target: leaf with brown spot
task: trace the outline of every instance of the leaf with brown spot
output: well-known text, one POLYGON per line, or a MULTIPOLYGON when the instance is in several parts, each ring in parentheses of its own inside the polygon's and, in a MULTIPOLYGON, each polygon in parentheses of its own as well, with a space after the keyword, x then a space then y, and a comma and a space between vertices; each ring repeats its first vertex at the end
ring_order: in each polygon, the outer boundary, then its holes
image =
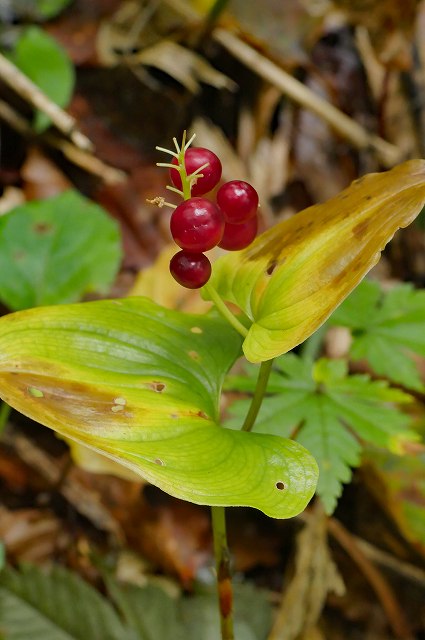
POLYGON ((411 160, 387 172, 368 175, 355 182, 343 192, 325 203, 313 206, 278 224, 261 235, 246 250, 227 254, 215 263, 211 284, 224 299, 238 305, 252 322, 243 346, 245 355, 252 363, 267 360, 287 352, 310 336, 357 285, 379 259, 380 253, 398 229, 411 223, 425 205, 425 160, 411 160))
POLYGON ((277 436, 228 430, 219 426, 219 397, 224 376, 240 354, 241 338, 225 321, 210 314, 196 316, 166 309, 145 298, 129 298, 53 307, 42 307, 9 315, 0 319, 0 396, 12 406, 67 438, 89 447, 123 465, 174 496, 197 503, 229 506, 243 505, 259 508, 272 517, 285 518, 295 515, 304 509, 314 492, 317 479, 317 465, 309 453, 299 444, 277 436), (284 483, 284 491, 276 488, 277 482, 284 483))

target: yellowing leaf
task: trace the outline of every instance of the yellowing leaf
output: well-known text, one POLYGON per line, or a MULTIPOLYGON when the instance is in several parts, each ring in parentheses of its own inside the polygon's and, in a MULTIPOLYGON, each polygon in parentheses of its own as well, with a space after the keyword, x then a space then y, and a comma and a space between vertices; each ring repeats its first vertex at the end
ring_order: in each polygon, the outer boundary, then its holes
POLYGON ((223 256, 215 263, 211 284, 224 299, 237 304, 252 322, 243 346, 246 358, 253 363, 275 357, 290 350, 310 336, 328 317, 378 261, 381 252, 398 228, 407 226, 418 215, 425 203, 425 160, 411 160, 387 172, 368 175, 358 180, 337 196, 323 204, 313 206, 261 234, 248 249, 223 256))
POLYGON ((303 510, 314 493, 318 472, 316 462, 304 447, 293 441, 273 435, 231 431, 219 425, 219 403, 221 387, 225 374, 240 355, 241 338, 225 321, 213 314, 194 315, 168 310, 143 297, 50 307, 41 307, 0 317, 0 396, 13 407, 66 437, 105 455, 177 497, 201 504, 232 506, 241 505, 256 507, 273 517, 282 518, 291 517, 303 510))

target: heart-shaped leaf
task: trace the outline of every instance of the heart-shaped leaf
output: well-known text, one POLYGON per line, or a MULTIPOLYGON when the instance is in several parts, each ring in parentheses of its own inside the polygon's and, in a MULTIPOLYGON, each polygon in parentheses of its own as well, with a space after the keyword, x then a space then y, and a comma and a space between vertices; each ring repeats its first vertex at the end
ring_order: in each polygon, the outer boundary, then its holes
POLYGON ((105 301, 54 307, 42 307, 5 316, 0 319, 0 394, 4 400, 23 413, 69 438, 86 445, 126 466, 173 495, 196 503, 229 506, 244 505, 258 508, 273 517, 284 518, 297 514, 305 507, 314 492, 317 478, 317 463, 301 445, 277 436, 227 430, 218 424, 219 396, 224 375, 240 354, 241 338, 226 322, 210 314, 197 316, 165 309, 144 298, 130 298, 125 300, 105 301))
POLYGON ((47 200, 29 202, 15 208, 0 218, 0 300, 13 310, 43 305, 75 302, 87 292, 106 292, 115 277, 121 258, 121 244, 119 226, 102 208, 72 189, 47 200))
POLYGON ((379 259, 382 250, 398 228, 407 226, 418 215, 425 203, 425 160, 411 160, 387 172, 365 176, 337 196, 323 204, 313 206, 268 230, 260 236, 245 250, 224 256, 215 263, 211 284, 223 298, 238 305, 252 322, 243 349, 248 360, 255 362, 266 360, 287 352, 312 334, 355 287, 379 259))

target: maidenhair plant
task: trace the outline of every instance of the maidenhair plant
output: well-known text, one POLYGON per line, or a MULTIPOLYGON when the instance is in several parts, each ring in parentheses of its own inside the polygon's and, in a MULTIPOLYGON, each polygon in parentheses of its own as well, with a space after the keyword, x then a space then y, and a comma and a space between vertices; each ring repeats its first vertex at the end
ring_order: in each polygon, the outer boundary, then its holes
POLYGON ((213 227, 215 244, 222 242, 227 225, 244 225, 256 217, 255 192, 242 185, 225 187, 216 203, 202 192, 204 176, 220 177, 208 158, 186 170, 185 156, 194 153, 184 141, 170 152, 173 189, 183 197, 183 213, 174 218, 174 235, 187 262, 170 265, 174 276, 185 284, 201 286, 201 296, 213 302, 213 310, 201 316, 166 309, 144 297, 35 308, 0 318, 0 396, 13 407, 69 439, 85 445, 126 466, 173 496, 211 507, 223 640, 233 639, 231 583, 225 525, 225 507, 251 506, 274 518, 288 518, 302 512, 314 494, 319 472, 314 456, 294 439, 251 431, 265 394, 274 358, 286 353, 311 336, 365 276, 397 229, 408 225, 425 205, 425 161, 412 160, 384 173, 366 176, 326 203, 313 206, 266 231, 255 239, 245 237, 244 249, 227 253, 215 262, 210 275, 208 266, 209 232, 213 227), (220 393, 227 372, 241 355, 259 367, 251 403, 239 429, 225 429, 220 422, 220 393), (247 217, 240 219, 237 200, 245 188, 247 217), (196 222, 200 208, 201 234, 196 222), (195 186, 197 194, 195 204, 191 191, 195 186))

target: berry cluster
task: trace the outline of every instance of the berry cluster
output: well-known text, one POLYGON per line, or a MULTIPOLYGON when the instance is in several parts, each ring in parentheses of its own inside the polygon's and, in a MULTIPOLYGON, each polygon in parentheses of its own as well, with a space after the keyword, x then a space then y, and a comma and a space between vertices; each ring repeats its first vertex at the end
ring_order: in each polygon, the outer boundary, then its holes
POLYGON ((173 239, 182 250, 171 259, 170 271, 175 280, 184 287, 195 289, 203 286, 211 276, 211 263, 203 253, 217 246, 227 250, 240 250, 249 245, 256 237, 258 225, 257 211, 258 205, 258 193, 249 183, 239 180, 228 181, 218 189, 215 203, 204 196, 217 186, 221 178, 222 168, 219 158, 210 150, 203 148, 188 148, 190 143, 180 149, 176 143, 178 154, 171 153, 174 157, 172 163, 159 165, 169 167, 171 181, 174 187, 169 187, 186 198, 174 211, 171 217, 170 226, 173 239))

